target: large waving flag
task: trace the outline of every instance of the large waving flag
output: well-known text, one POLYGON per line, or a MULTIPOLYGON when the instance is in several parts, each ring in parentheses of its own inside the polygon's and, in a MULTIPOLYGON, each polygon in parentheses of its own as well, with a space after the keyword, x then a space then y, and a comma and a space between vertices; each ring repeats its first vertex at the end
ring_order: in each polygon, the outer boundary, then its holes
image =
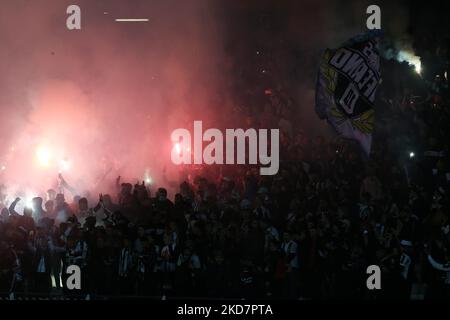
POLYGON ((321 119, 326 119, 336 130, 339 134, 346 138, 357 140, 368 157, 370 153, 374 123, 374 102, 377 89, 380 82, 380 57, 378 49, 378 41, 381 31, 377 30, 353 38, 337 49, 327 49, 322 57, 317 81, 316 94, 316 112, 321 119))

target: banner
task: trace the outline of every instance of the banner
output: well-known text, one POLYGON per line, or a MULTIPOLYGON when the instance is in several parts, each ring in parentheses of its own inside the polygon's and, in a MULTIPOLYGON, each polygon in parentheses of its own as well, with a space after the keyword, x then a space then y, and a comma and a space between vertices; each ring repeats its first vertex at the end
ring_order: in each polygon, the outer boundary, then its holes
POLYGON ((327 49, 322 57, 317 82, 315 111, 321 119, 326 119, 335 129, 341 135, 346 138, 357 140, 368 157, 370 153, 374 123, 374 104, 376 92, 380 81, 380 58, 378 48, 378 37, 381 31, 372 31, 364 35, 353 38, 337 49, 327 49))

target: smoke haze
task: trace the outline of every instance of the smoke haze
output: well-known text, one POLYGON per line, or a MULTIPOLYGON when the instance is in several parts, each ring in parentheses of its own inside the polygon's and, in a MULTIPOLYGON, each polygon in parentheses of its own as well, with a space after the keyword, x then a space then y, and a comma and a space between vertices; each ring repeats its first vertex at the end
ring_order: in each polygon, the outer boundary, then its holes
MULTIPOLYGON (((367 1, 358 1, 349 5, 347 1, 253 1, 97 0, 56 0, 36 1, 22 0, 2 1, 0 13, 0 71, 0 111, 0 164, 6 168, 0 173, 0 182, 17 192, 28 193, 54 186, 59 170, 79 190, 94 189, 101 183, 112 182, 119 173, 126 179, 142 180, 147 172, 156 183, 160 182, 162 169, 174 170, 170 160, 170 131, 182 127, 189 128, 194 120, 202 120, 206 126, 219 127, 235 123, 238 128, 241 124, 241 116, 234 106, 236 92, 232 89, 239 66, 238 52, 256 50, 255 46, 267 39, 279 39, 271 50, 279 64, 272 71, 274 78, 286 83, 295 94, 298 112, 294 116, 307 132, 323 133, 329 128, 318 120, 314 112, 314 86, 319 56, 325 48, 335 46, 354 35, 365 31, 367 1), (74 3, 81 7, 82 30, 66 30, 66 7, 74 3), (264 14, 276 15, 278 23, 268 30, 255 28, 255 32, 246 30, 252 16, 264 18, 264 14), (114 18, 150 18, 148 23, 115 23, 114 18)), ((405 33, 408 17, 404 13, 401 19, 393 20, 389 17, 398 15, 391 10, 401 10, 402 5, 391 5, 389 0, 382 9, 383 21, 396 21, 387 27, 395 33, 405 33)))

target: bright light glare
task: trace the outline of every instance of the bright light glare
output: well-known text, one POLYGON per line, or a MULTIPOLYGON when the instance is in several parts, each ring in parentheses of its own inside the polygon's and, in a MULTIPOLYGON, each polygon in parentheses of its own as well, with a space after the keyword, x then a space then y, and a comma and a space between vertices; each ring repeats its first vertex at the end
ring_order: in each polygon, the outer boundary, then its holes
POLYGON ((46 167, 47 166, 50 164, 51 157, 51 153, 49 149, 48 148, 44 146, 41 146, 36 150, 36 154, 39 165, 46 167))
POLYGON ((31 208, 32 206, 32 198, 27 198, 25 204, 26 208, 31 208))
POLYGON ((410 152, 409 157, 412 158, 415 156, 414 152, 410 152))
POLYGON ((153 183, 153 180, 149 173, 149 169, 146 169, 144 174, 144 178, 145 184, 149 185, 153 183))
POLYGON ((25 197, 24 202, 25 209, 26 208, 32 208, 32 200, 34 196, 33 196, 31 192, 28 192, 25 197))
POLYGON ((421 62, 420 57, 414 55, 413 53, 406 51, 400 50, 397 55, 397 59, 399 62, 403 62, 405 61, 409 64, 413 66, 414 66, 416 72, 419 74, 421 73, 421 62))

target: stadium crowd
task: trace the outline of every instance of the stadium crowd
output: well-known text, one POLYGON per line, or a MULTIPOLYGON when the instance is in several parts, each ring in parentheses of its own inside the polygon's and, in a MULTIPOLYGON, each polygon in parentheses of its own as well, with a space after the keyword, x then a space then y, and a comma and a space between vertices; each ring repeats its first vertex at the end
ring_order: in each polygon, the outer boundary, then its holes
POLYGON ((75 264, 82 270, 82 288, 76 293, 103 296, 119 296, 301 299, 354 298, 377 299, 429 299, 450 298, 450 237, 448 173, 449 129, 449 107, 447 67, 435 68, 432 75, 422 79, 405 63, 385 61, 384 82, 377 103, 377 121, 370 160, 365 159, 352 141, 309 136, 288 120, 296 105, 278 88, 266 93, 267 104, 263 112, 252 116, 264 127, 282 127, 279 174, 259 177, 257 167, 235 166, 226 171, 214 167, 202 170, 192 179, 181 179, 173 200, 169 199, 167 190, 139 183, 135 185, 116 179, 117 194, 104 194, 93 200, 70 192, 69 184, 60 176, 61 190, 48 190, 45 198, 35 197, 31 206, 18 213, 15 206, 23 200, 18 198, 10 203, 6 201, 6 189, 1 189, 0 242, 0 292, 26 292, 75 294, 65 287, 66 267, 75 264), (380 265, 382 290, 369 291, 366 286, 368 265, 380 265))

